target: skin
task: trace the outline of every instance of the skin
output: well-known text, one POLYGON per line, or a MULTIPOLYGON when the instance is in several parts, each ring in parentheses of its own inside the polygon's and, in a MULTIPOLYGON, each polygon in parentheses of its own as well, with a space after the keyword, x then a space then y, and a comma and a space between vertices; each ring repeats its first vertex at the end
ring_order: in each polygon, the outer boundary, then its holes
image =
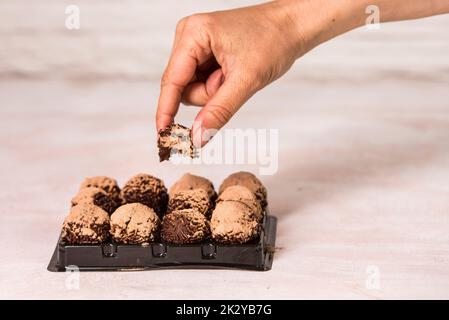
POLYGON ((196 14, 183 18, 177 25, 171 57, 162 78, 160 94, 156 116, 156 125, 158 132, 172 123, 179 107, 180 103, 202 107, 197 115, 192 128, 193 141, 197 147, 202 146, 208 141, 211 135, 208 130, 221 129, 251 96, 286 73, 297 59, 318 45, 364 24, 368 15, 364 12, 368 6, 373 4, 379 6, 381 22, 415 19, 449 12, 449 0, 281 0, 253 6, 217 12, 196 14))

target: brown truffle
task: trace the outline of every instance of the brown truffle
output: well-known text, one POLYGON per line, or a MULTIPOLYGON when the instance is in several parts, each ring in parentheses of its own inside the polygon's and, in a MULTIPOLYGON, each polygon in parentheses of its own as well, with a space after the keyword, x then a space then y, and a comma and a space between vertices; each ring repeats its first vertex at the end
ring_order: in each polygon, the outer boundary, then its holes
POLYGON ((247 188, 243 186, 239 185, 235 185, 227 188, 221 193, 217 200, 217 203, 224 201, 235 201, 240 202, 244 204, 250 208, 253 213, 252 216, 259 222, 263 221, 264 213, 261 206, 254 193, 253 193, 247 188))
POLYGON ((63 241, 69 244, 96 244, 104 242, 107 240, 109 232, 109 217, 108 213, 99 207, 92 204, 83 203, 72 208, 69 215, 65 219, 62 229, 62 233, 61 237, 63 241))
POLYGON ((88 187, 86 188, 80 189, 78 193, 71 201, 72 206, 76 206, 80 204, 92 204, 98 206, 103 209, 110 214, 119 206, 114 200, 110 198, 106 192, 99 188, 93 187, 88 187))
POLYGON ((215 201, 217 195, 212 182, 205 178, 187 173, 186 173, 169 189, 169 193, 170 197, 172 197, 181 191, 197 189, 202 189, 206 191, 211 201, 215 201))
POLYGON ((212 211, 214 204, 209 197, 206 191, 202 189, 193 189, 191 190, 187 190, 181 191, 175 194, 169 198, 168 208, 168 212, 185 209, 194 209, 201 213, 207 217, 209 217, 212 211))
POLYGON ((84 179, 80 187, 80 189, 88 188, 93 187, 99 188, 106 192, 110 198, 114 200, 117 204, 121 204, 120 189, 116 180, 109 177, 103 176, 96 176, 94 177, 88 177, 84 179))
POLYGON ((253 174, 249 172, 242 172, 244 171, 232 174, 225 179, 220 186, 219 191, 220 195, 224 190, 230 186, 236 185, 240 185, 245 187, 255 194, 260 203, 263 209, 267 204, 267 193, 266 189, 259 179, 253 174))
POLYGON ((159 155, 160 161, 168 160, 172 155, 179 154, 193 158, 194 158, 195 154, 195 150, 191 138, 191 130, 188 128, 178 124, 172 124, 160 132, 159 133, 158 141, 159 155))
POLYGON ((155 210, 159 217, 162 217, 165 213, 168 201, 168 196, 167 191, 162 180, 147 174, 138 174, 130 179, 124 186, 121 194, 126 203, 135 203, 135 202, 144 204, 155 210))
POLYGON ((157 232, 160 226, 160 220, 154 210, 140 203, 129 203, 131 204, 126 204, 120 207, 112 214, 110 223, 111 225, 110 234, 115 242, 127 244, 141 244, 151 242, 156 239, 157 232))
POLYGON ((241 244, 246 243, 254 239, 259 235, 260 225, 255 219, 251 217, 251 209, 243 203, 235 201, 223 201, 218 203, 212 214, 210 225, 212 237, 215 242, 226 244, 241 244))
POLYGON ((161 236, 163 240, 169 243, 180 244, 185 244, 202 242, 208 238, 210 233, 209 227, 209 223, 204 215, 194 209, 185 209, 181 210, 177 210, 165 215, 162 223, 161 236))

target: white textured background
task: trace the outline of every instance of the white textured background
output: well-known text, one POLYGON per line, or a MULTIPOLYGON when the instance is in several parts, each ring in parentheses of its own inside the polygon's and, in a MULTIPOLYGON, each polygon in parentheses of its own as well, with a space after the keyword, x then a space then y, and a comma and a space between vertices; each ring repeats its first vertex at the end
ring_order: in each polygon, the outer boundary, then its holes
MULTIPOLYGON (((79 291, 65 290, 65 274, 48 273, 46 268, 70 199, 84 176, 104 174, 114 176, 123 184, 131 174, 143 171, 160 176, 169 186, 182 172, 189 171, 210 177, 217 186, 228 173, 244 168, 257 172, 256 166, 176 166, 158 163, 155 142, 154 116, 160 76, 168 57, 176 21, 188 14, 251 4, 257 1, 145 1, 141 0, 111 1, 9 0, 0 2, 0 240, 4 249, 0 258, 0 297, 11 298, 265 298, 449 298, 449 33, 449 16, 383 25, 380 31, 357 30, 321 46, 296 63, 287 75, 255 96, 230 123, 229 127, 252 128, 276 128, 280 130, 279 173, 262 179, 269 190, 271 212, 279 217, 277 251, 272 271, 264 273, 233 271, 164 271, 129 273, 82 273, 79 291), (81 29, 71 31, 64 28, 66 4, 78 4, 81 9, 81 29), (365 286, 367 266, 375 266, 380 269, 381 289, 372 291, 365 286)), ((187 125, 193 118, 196 109, 182 108, 178 121, 187 125)))

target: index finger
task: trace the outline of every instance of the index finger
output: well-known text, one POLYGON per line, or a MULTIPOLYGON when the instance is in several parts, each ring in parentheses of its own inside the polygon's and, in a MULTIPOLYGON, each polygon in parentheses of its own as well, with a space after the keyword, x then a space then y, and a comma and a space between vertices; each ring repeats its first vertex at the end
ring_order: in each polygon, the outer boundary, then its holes
POLYGON ((161 88, 156 116, 156 126, 158 131, 164 129, 173 122, 175 116, 178 110, 184 88, 193 80, 198 63, 198 59, 191 53, 195 51, 190 49, 186 45, 180 44, 175 49, 170 59, 161 82, 161 88))

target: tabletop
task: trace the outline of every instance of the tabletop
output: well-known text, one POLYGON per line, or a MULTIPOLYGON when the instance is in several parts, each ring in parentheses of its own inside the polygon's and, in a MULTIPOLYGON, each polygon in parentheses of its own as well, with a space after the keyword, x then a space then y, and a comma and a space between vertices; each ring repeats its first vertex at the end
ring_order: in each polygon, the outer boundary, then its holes
MULTIPOLYGON (((298 61, 286 76, 257 94, 243 107, 226 128, 278 130, 279 138, 275 154, 276 170, 270 175, 261 174, 262 164, 178 164, 158 161, 154 120, 160 77, 167 60, 175 24, 181 17, 196 12, 224 9, 257 2, 253 1, 161 1, 125 0, 107 4, 103 1, 78 1, 81 11, 81 29, 68 31, 64 25, 66 1, 43 0, 38 7, 24 0, 0 3, 0 174, 0 239, 3 249, 0 259, 0 298, 209 299, 278 299, 349 298, 360 299, 425 298, 449 298, 449 39, 447 34, 449 16, 382 25, 378 30, 359 29, 320 46, 298 61), (46 270, 71 199, 85 176, 106 175, 117 178, 121 185, 135 173, 144 172, 161 177, 169 187, 182 173, 189 172, 210 178, 217 187, 228 174, 247 169, 258 175, 267 188, 270 213, 278 217, 277 243, 272 270, 265 272, 230 270, 160 270, 136 272, 92 272, 79 274, 79 286, 71 286, 69 273, 51 273, 46 270)), ((189 125, 198 109, 182 106, 177 122, 189 125)))

